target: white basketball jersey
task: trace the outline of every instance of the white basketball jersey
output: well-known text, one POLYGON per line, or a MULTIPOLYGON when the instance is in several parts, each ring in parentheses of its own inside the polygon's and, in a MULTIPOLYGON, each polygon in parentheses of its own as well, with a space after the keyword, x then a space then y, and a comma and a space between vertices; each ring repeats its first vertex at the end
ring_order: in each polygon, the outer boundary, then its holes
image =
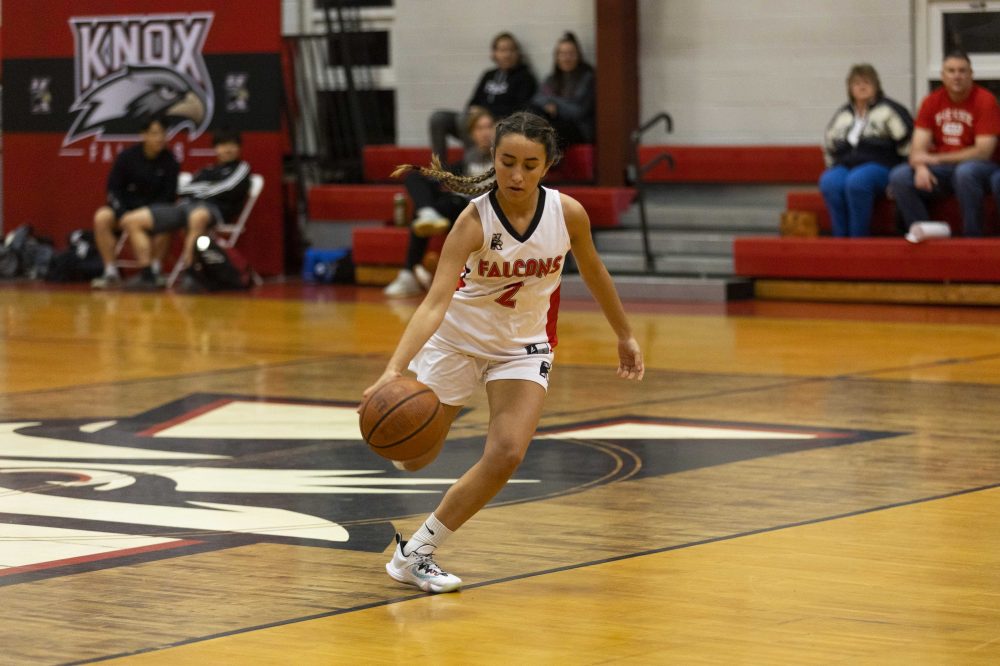
POLYGON ((471 254, 443 322, 431 340, 439 346, 487 359, 504 360, 533 353, 547 353, 557 344, 556 328, 562 267, 570 245, 559 192, 540 186, 536 213, 523 236, 513 229, 502 210, 493 191, 473 199, 483 225, 484 243, 479 250, 471 254))

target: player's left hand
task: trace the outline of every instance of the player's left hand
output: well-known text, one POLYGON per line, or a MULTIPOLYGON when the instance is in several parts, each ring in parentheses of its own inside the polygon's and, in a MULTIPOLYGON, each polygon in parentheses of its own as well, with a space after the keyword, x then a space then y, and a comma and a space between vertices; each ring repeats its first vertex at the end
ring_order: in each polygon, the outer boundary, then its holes
POLYGON ((644 366, 642 353, 637 341, 632 337, 618 341, 619 366, 617 372, 618 377, 631 380, 641 381, 644 375, 644 366))

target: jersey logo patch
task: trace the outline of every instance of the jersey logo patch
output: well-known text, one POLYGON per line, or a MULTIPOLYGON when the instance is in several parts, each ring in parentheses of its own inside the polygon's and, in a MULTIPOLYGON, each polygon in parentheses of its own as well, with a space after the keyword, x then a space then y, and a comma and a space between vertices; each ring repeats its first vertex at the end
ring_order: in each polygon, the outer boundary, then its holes
POLYGON ((491 240, 490 249, 495 251, 499 251, 503 249, 502 233, 494 233, 491 240))

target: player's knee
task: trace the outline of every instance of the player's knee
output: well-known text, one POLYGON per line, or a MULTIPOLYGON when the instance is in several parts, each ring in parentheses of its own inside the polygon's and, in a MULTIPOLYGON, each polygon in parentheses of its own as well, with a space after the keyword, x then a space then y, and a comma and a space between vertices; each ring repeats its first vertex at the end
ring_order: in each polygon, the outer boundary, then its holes
POLYGON ((526 452, 526 448, 518 446, 512 442, 505 445, 495 447, 494 450, 486 455, 488 467, 493 472, 509 477, 516 471, 522 462, 526 452))

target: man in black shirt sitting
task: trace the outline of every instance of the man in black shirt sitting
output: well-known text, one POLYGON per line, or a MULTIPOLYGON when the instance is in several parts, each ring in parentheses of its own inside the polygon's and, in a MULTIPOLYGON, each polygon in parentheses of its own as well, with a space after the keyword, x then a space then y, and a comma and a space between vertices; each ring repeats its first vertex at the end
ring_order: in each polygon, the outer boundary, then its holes
MULTIPOLYGON (((141 127, 141 142, 121 152, 116 158, 108 177, 106 204, 101 206, 94 215, 94 230, 96 244, 104 264, 104 274, 91 282, 94 288, 102 289, 119 286, 121 280, 117 269, 115 251, 117 243, 116 235, 122 230, 122 219, 129 211, 155 204, 170 204, 175 202, 179 164, 167 147, 165 124, 160 118, 149 117, 141 127)), ((164 237, 163 242, 157 243, 156 257, 160 260, 167 250, 168 237, 164 237)))
POLYGON ((249 193, 251 170, 249 164, 241 159, 241 135, 233 130, 218 130, 213 137, 213 145, 216 155, 216 163, 197 172, 190 183, 179 189, 180 200, 175 204, 155 204, 132 211, 123 218, 122 225, 127 231, 137 261, 142 271, 124 284, 127 289, 150 290, 162 286, 151 266, 152 236, 168 236, 171 231, 187 229, 181 260, 185 266, 191 266, 195 239, 217 223, 224 223, 238 215, 249 193))

